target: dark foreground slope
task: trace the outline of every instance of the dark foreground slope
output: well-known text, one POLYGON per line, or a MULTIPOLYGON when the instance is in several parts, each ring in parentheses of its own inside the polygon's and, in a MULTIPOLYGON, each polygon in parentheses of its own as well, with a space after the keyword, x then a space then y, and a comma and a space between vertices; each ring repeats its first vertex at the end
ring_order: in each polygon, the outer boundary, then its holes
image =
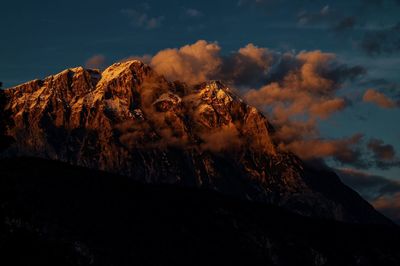
POLYGON ((204 190, 164 186, 142 185, 126 178, 55 162, 36 159, 21 158, 0 160, 0 257, 0 265, 285 265, 400 265, 400 232, 397 227, 339 223, 302 217, 273 206, 240 201, 204 190))

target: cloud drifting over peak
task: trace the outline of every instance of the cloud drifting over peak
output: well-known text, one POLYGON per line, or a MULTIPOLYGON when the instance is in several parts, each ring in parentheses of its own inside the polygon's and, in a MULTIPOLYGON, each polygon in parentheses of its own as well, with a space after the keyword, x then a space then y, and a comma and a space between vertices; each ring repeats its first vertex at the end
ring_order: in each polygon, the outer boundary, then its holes
POLYGON ((217 43, 209 43, 203 40, 191 45, 186 45, 178 49, 166 49, 159 52, 151 59, 151 66, 158 72, 166 76, 168 79, 175 80, 179 79, 183 81, 191 84, 200 82, 208 79, 210 74, 217 72, 217 71, 221 64, 219 53, 221 49, 217 43))
MULTIPOLYGON (((275 128, 274 136, 280 148, 292 151, 304 159, 329 158, 341 164, 362 168, 378 167, 383 169, 397 166, 397 158, 389 160, 380 158, 383 152, 380 146, 388 144, 376 143, 372 140, 366 145, 364 135, 356 132, 354 135, 337 139, 326 139, 322 138, 318 129, 318 121, 329 119, 332 115, 345 109, 352 104, 340 91, 344 90, 345 85, 362 78, 367 72, 364 68, 356 65, 352 66, 344 63, 333 53, 327 53, 319 50, 281 53, 250 43, 235 51, 225 54, 218 43, 201 40, 178 48, 169 48, 160 51, 153 56, 146 55, 145 59, 155 71, 163 75, 170 80, 179 80, 191 85, 214 79, 221 80, 232 88, 238 93, 250 104, 255 106, 266 114, 275 128)), ((368 101, 373 98, 367 97, 368 101)))
POLYGON ((260 48, 252 44, 249 44, 235 52, 226 56, 221 54, 221 47, 215 42, 209 42, 200 40, 193 44, 186 45, 180 48, 166 49, 159 52, 152 58, 150 64, 157 72, 161 73, 171 80, 180 80, 190 84, 194 84, 212 79, 220 79, 232 85, 238 86, 243 85, 257 86, 266 80, 266 73, 272 62, 273 53, 265 48, 260 48))

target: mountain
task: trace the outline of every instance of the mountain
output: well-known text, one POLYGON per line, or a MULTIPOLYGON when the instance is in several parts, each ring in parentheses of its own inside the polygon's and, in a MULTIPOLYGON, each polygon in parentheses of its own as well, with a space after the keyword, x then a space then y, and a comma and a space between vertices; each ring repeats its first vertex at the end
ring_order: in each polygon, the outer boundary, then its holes
POLYGON ((191 87, 179 81, 170 82, 142 62, 134 60, 115 64, 102 71, 85 69, 81 67, 68 69, 42 80, 36 80, 2 91, 0 106, 2 110, 1 125, 3 138, 10 144, 3 148, 2 157, 19 156, 32 156, 50 159, 127 176, 138 181, 155 184, 174 184, 179 186, 205 188, 252 201, 274 204, 303 215, 349 222, 391 224, 389 220, 378 212, 355 192, 343 184, 336 175, 328 169, 315 167, 305 163, 292 153, 279 149, 274 139, 274 129, 265 116, 255 108, 247 104, 229 88, 219 81, 209 81, 191 87))
POLYGON ((400 231, 398 227, 381 225, 351 224, 304 217, 272 205, 241 200, 204 189, 186 188, 169 185, 152 185, 135 182, 130 178, 53 161, 31 158, 0 159, 0 264, 9 266, 18 265, 226 265, 246 265, 369 266, 400 266, 400 231))

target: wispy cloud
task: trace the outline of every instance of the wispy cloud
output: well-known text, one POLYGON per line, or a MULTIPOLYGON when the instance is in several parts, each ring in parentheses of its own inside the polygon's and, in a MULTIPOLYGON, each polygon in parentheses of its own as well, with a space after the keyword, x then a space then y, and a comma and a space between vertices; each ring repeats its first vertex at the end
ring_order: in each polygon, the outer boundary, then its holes
POLYGON ((184 14, 186 17, 193 18, 199 18, 203 16, 204 15, 203 12, 200 11, 194 8, 184 8, 184 14))
POLYGON ((149 30, 158 28, 162 25, 162 21, 166 18, 163 16, 152 16, 145 12, 142 12, 135 9, 121 9, 120 12, 124 15, 130 19, 130 22, 132 26, 149 30))
POLYGON ((336 16, 334 11, 331 9, 329 5, 324 5, 319 11, 315 12, 303 11, 298 14, 298 21, 299 25, 305 25, 310 24, 323 23, 330 22, 336 16))
POLYGON ((98 55, 94 55, 85 61, 85 67, 90 68, 102 68, 104 67, 106 62, 106 58, 105 56, 101 54, 96 54, 98 55))

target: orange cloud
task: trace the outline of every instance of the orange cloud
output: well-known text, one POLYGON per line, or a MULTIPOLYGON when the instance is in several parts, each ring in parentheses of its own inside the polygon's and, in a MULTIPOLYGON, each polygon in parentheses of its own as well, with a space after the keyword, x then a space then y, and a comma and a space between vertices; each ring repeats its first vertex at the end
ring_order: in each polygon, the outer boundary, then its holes
POLYGON ((334 93, 341 85, 338 78, 333 78, 335 69, 330 69, 335 59, 335 55, 328 53, 323 53, 319 51, 303 52, 294 57, 288 53, 284 58, 289 62, 277 72, 281 72, 279 80, 264 86, 259 89, 252 89, 247 92, 245 96, 246 100, 260 108, 266 107, 274 107, 274 113, 279 119, 279 124, 284 123, 294 115, 307 115, 313 118, 327 118, 333 113, 341 110, 346 107, 346 101, 341 98, 334 97, 334 93), (332 79, 327 77, 332 75, 332 79))
POLYGON ((152 59, 150 63, 154 70, 164 75, 167 79, 174 80, 179 80, 191 84, 199 83, 209 79, 210 75, 216 73, 222 62, 219 56, 220 48, 217 43, 209 43, 203 40, 200 40, 191 45, 186 45, 178 49, 168 49, 158 52, 152 59))
POLYGON ((288 86, 295 86, 305 90, 309 90, 318 93, 324 94, 329 93, 336 89, 336 85, 335 81, 327 78, 320 74, 327 71, 329 67, 329 63, 334 61, 336 55, 329 53, 324 53, 320 51, 313 51, 311 52, 302 52, 296 57, 302 64, 302 65, 297 74, 295 71, 292 75, 287 76, 287 82, 286 80, 288 86))
POLYGON ((269 57, 269 53, 268 49, 264 48, 260 48, 251 43, 250 43, 245 46, 246 47, 240 48, 237 53, 252 60, 258 64, 261 67, 265 66, 266 62, 270 61, 269 57))
POLYGON ((364 93, 363 97, 363 101, 373 103, 383 108, 392 108, 396 107, 396 103, 388 97, 381 93, 377 91, 372 89, 369 89, 364 93))
POLYGON ((359 147, 362 136, 357 134, 352 137, 336 140, 321 140, 317 126, 318 119, 327 119, 334 113, 343 110, 347 105, 346 99, 335 96, 337 91, 341 88, 343 80, 351 79, 363 73, 363 68, 349 67, 339 63, 334 54, 317 51, 303 52, 296 55, 287 53, 282 56, 279 64, 271 66, 270 75, 274 82, 265 85, 258 89, 250 89, 245 94, 245 98, 248 102, 269 113, 272 123, 276 129, 275 137, 281 148, 292 151, 304 159, 310 159, 330 157, 343 163, 361 164, 359 147))
POLYGON ((152 57, 145 56, 146 61, 159 73, 164 75, 168 80, 180 80, 189 84, 195 84, 210 80, 218 79, 232 85, 260 85, 265 81, 267 72, 271 65, 273 60, 273 53, 265 48, 258 47, 251 43, 226 56, 220 54, 221 48, 217 43, 200 40, 195 43, 183 46, 179 48, 165 49, 160 51, 152 57))
POLYGON ((324 101, 321 101, 312 105, 310 108, 310 112, 313 114, 322 118, 326 118, 330 116, 331 114, 340 110, 344 109, 346 105, 346 101, 344 99, 340 98, 335 98, 331 99, 328 99, 324 101))
POLYGON ((322 158, 331 157, 340 162, 343 163, 355 164, 360 163, 360 153, 357 149, 357 145, 359 145, 364 135, 356 134, 352 136, 353 137, 334 140, 324 140, 320 139, 302 140, 296 140, 289 143, 285 145, 281 143, 281 147, 288 149, 292 151, 304 159, 308 160, 322 158))

